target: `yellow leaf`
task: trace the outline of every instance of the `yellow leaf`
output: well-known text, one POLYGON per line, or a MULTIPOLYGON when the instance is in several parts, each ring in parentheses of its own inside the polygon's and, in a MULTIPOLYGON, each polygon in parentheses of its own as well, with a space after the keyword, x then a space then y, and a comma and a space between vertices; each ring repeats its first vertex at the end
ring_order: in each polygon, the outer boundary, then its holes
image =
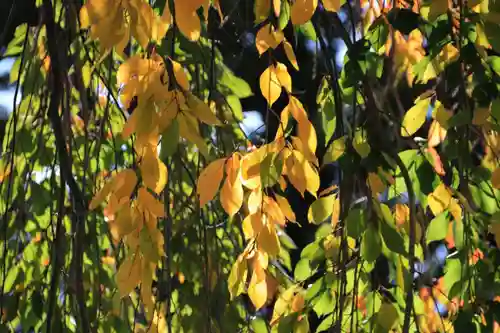
POLYGON ((201 173, 198 179, 197 184, 197 192, 200 198, 200 206, 203 207, 207 203, 212 200, 218 190, 223 177, 224 170, 224 166, 226 162, 226 158, 222 158, 214 161, 209 164, 201 173))
POLYGON ((275 257, 279 254, 280 248, 280 243, 274 225, 264 215, 263 218, 266 222, 266 224, 260 231, 257 236, 257 242, 259 249, 267 253, 271 257, 275 257))
POLYGON ((275 16, 278 17, 280 16, 281 8, 281 0, 273 0, 273 8, 275 16))
POLYGON ((438 121, 442 128, 446 130, 448 129, 448 121, 452 116, 453 115, 451 111, 446 109, 442 103, 438 100, 436 100, 432 115, 436 121, 438 121))
POLYGON ((242 228, 246 239, 250 239, 254 238, 260 233, 264 226, 262 216, 259 211, 255 213, 246 216, 242 223, 242 228))
POLYGON ((267 300, 267 285, 265 276, 265 272, 254 271, 252 275, 248 289, 248 295, 253 304, 257 310, 263 307, 267 300))
POLYGON ((409 208, 406 204, 396 204, 395 207, 395 221, 397 225, 404 225, 409 218, 409 212, 410 214, 409 208))
POLYGON ((281 86, 289 93, 291 93, 292 89, 292 82, 291 77, 287 70, 287 67, 283 64, 278 62, 275 67, 276 76, 277 76, 281 86))
POLYGON ((260 187, 257 188, 251 191, 248 197, 248 201, 247 206, 249 214, 253 214, 260 210, 261 210, 262 200, 262 191, 260 187))
POLYGON ((178 27, 182 34, 192 41, 196 41, 200 38, 201 27, 200 20, 196 11, 197 8, 193 9, 189 4, 189 1, 174 1, 175 7, 176 23, 178 27))
POLYGON ((292 96, 289 103, 287 107, 295 120, 297 121, 298 125, 298 136, 304 145, 302 151, 309 161, 313 162, 317 165, 317 160, 315 154, 317 147, 317 137, 315 129, 311 122, 309 120, 306 112, 302 104, 298 99, 292 96))
POLYGON ((263 199, 263 210, 266 214, 267 219, 272 223, 273 223, 277 224, 281 226, 285 226, 286 222, 286 217, 285 215, 276 201, 272 198, 268 196, 264 196, 263 199))
POLYGON ((212 125, 217 126, 222 125, 221 121, 217 117, 212 111, 208 105, 199 99, 195 96, 189 93, 187 101, 188 105, 191 109, 190 110, 192 114, 202 122, 208 125, 212 125))
POLYGON ((428 146, 431 147, 435 147, 445 140, 447 132, 447 130, 443 128, 437 120, 434 120, 431 124, 428 134, 428 146))
POLYGON ((95 194, 89 205, 89 210, 93 210, 103 202, 108 196, 113 186, 113 179, 110 179, 112 180, 106 182, 104 186, 95 194))
POLYGON ((197 121, 194 117, 187 113, 183 112, 178 114, 177 118, 179 126, 179 131, 181 136, 190 142, 196 145, 203 156, 208 159, 210 158, 208 147, 206 143, 200 133, 199 129, 199 125, 197 121))
POLYGON ((128 206, 124 206, 116 213, 115 223, 116 229, 119 235, 123 237, 127 235, 133 231, 137 226, 137 222, 134 218, 133 213, 134 208, 128 206))
POLYGON ((310 20, 314 13, 318 4, 318 0, 296 0, 293 4, 291 10, 291 20, 293 25, 301 25, 306 23, 310 20))
POLYGON ((116 275, 116 281, 120 294, 122 298, 128 296, 140 282, 141 272, 141 257, 137 254, 132 254, 134 255, 129 255, 121 265, 116 275))
POLYGON ((394 306, 393 304, 389 303, 383 303, 380 307, 380 308, 377 315, 377 321, 385 330, 390 331, 397 323, 399 319, 399 316, 398 311, 394 306))
POLYGON ((267 19, 270 13, 271 0, 256 0, 254 9, 255 15, 255 23, 257 24, 267 19))
POLYGON ((298 63, 294 52, 292 46, 289 42, 285 40, 283 44, 283 45, 285 52, 286 55, 288 59, 294 68, 298 71, 299 69, 298 63))
POLYGON ((240 168, 240 159, 239 154, 233 154, 233 156, 227 161, 226 165, 226 169, 227 177, 221 191, 220 200, 222 206, 229 216, 234 216, 238 212, 242 205, 243 201, 243 189, 241 180, 239 166, 240 168))
POLYGON ((164 217, 165 213, 163 204, 159 201, 150 193, 142 186, 138 191, 138 195, 137 200, 140 206, 144 212, 148 212, 156 217, 164 217))
POLYGON ((370 153, 371 152, 371 148, 367 140, 366 135, 366 131, 360 128, 358 128, 355 132, 355 136, 353 142, 353 147, 356 151, 362 158, 366 158, 370 153))
POLYGON ((278 99, 281 93, 281 85, 273 65, 271 65, 261 74, 259 82, 260 82, 260 87, 262 94, 267 101, 271 105, 278 99))
POLYGON ((278 204, 280 208, 284 215, 285 215, 286 219, 292 222, 296 222, 296 217, 294 212, 287 199, 275 193, 275 197, 278 204))
POLYGON ((434 216, 441 214, 445 210, 446 210, 450 204, 452 198, 450 190, 442 182, 428 197, 428 204, 434 216))
POLYGON ((500 168, 496 168, 493 172, 491 178, 492 186, 497 189, 500 189, 500 168))
POLYGON ((168 171, 165 165, 158 157, 155 151, 150 147, 143 156, 139 166, 144 184, 158 194, 163 190, 167 182, 168 176, 168 171))
POLYGON ((189 90, 189 81, 186 73, 184 69, 181 64, 171 59, 173 71, 176 81, 180 86, 183 89, 187 91, 189 90))
POLYGON ((342 1, 340 0, 322 0, 323 5, 326 10, 332 12, 337 12, 340 10, 342 1))
POLYGON ((431 98, 426 98, 417 101, 416 103, 404 116, 401 130, 401 134, 404 138, 412 135, 424 124, 426 116, 430 104, 431 98))
POLYGON ((129 199, 137 183, 137 176, 134 170, 130 169, 127 169, 120 172, 114 177, 113 182, 113 190, 112 190, 116 197, 119 202, 123 198, 129 199))
POLYGON ((280 31, 276 31, 271 24, 266 24, 257 32, 256 37, 256 46, 260 56, 270 48, 274 49, 282 42, 284 38, 284 34, 280 31))
POLYGON ((83 29, 87 29, 90 25, 91 24, 87 6, 87 4, 86 4, 81 7, 79 15, 80 24, 80 28, 83 29))

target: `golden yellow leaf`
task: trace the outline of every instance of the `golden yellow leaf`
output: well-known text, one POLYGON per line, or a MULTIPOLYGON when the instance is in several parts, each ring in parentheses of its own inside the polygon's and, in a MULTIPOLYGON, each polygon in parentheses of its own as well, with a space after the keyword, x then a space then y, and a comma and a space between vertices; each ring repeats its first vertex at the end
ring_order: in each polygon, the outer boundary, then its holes
POLYGON ((187 91, 189 90, 189 80, 187 75, 184 69, 181 64, 171 59, 174 76, 177 82, 181 88, 187 91))
POLYGON ((268 196, 264 196, 263 201, 263 210, 266 214, 266 217, 271 223, 275 223, 283 227, 285 226, 286 222, 286 217, 285 215, 276 201, 272 198, 268 196))
POLYGON ((408 205, 396 203, 395 208, 395 221, 398 226, 403 225, 408 221, 409 217, 409 213, 410 213, 408 205))
POLYGON ((256 35, 256 46, 259 53, 261 55, 269 49, 269 48, 274 49, 283 41, 284 35, 282 31, 276 31, 271 24, 267 24, 260 28, 256 35))
POLYGON ((146 188, 141 187, 138 192, 137 200, 143 212, 147 212, 146 211, 156 217, 164 217, 165 213, 163 204, 155 198, 152 194, 148 192, 146 188))
POLYGON ((243 189, 241 180, 240 175, 240 159, 239 154, 233 154, 233 156, 227 161, 226 166, 226 171, 227 177, 225 182, 222 188, 220 198, 221 204, 224 209, 230 216, 234 216, 238 212, 242 205, 243 201, 243 189))
POLYGON ((292 89, 292 82, 290 74, 288 72, 287 67, 283 64, 278 62, 275 67, 275 72, 281 86, 289 93, 291 93, 292 89))
POLYGON ((323 5, 326 10, 332 12, 337 12, 340 10, 342 1, 340 0, 322 0, 323 5))
POLYGON ((246 239, 251 239, 256 237, 261 231, 264 227, 262 216, 259 212, 249 215, 246 216, 242 223, 242 228, 246 239))
POLYGON ((291 20, 293 25, 301 25, 306 23, 310 20, 314 13, 318 4, 318 0, 296 0, 293 4, 291 8, 291 20))
POLYGON ((271 0, 256 0, 254 6, 255 19, 255 23, 257 24, 267 19, 270 13, 271 0))
POLYGON ((441 183, 428 197, 428 204, 433 214, 436 216, 440 214, 449 207, 452 198, 450 190, 446 186, 445 184, 441 183))
POLYGON ((340 200, 338 195, 337 195, 333 205, 333 207, 331 219, 331 225, 334 230, 339 220, 340 214, 340 200))
POLYGON ((120 294, 122 298, 128 296, 140 282, 141 272, 141 264, 142 260, 139 254, 135 253, 136 254, 129 255, 125 260, 120 266, 118 271, 116 275, 116 281, 120 294))
POLYGON ((281 85, 273 65, 271 65, 261 74, 259 82, 260 82, 260 87, 262 94, 267 101, 271 105, 278 99, 281 93, 281 85))
POLYGON ((292 222, 296 222, 296 217, 294 212, 287 199, 275 193, 275 197, 278 204, 280 208, 284 215, 285 215, 286 219, 292 222))
POLYGON ((224 174, 224 168, 226 161, 225 157, 214 161, 209 164, 201 173, 198 179, 197 184, 197 192, 200 198, 200 206, 203 207, 207 203, 212 200, 218 190, 224 174))
POLYGON ((129 206, 124 206, 117 212, 115 220, 115 225, 117 229, 118 234, 123 237, 123 236, 127 235, 133 231, 137 227, 137 222, 134 218, 132 212, 133 208, 129 206))
POLYGON ((234 263, 231 270, 228 280, 228 288, 230 293, 231 299, 233 299, 244 291, 244 288, 246 284, 247 280, 248 269, 247 260, 240 255, 234 263))
POLYGON ((275 257, 279 254, 280 248, 280 243, 274 226, 269 219, 265 218, 265 214, 263 217, 266 224, 260 231, 257 236, 257 242, 259 249, 267 253, 271 257, 275 257))
POLYGON ((275 16, 278 17, 280 16, 281 8, 281 0, 273 0, 273 8, 275 16))
POLYGON ((253 214, 261 210, 262 202, 262 191, 260 187, 257 188, 252 190, 249 195, 248 198, 247 206, 249 214, 253 214))
POLYGON ((165 165, 158 157, 155 151, 151 148, 145 150, 146 151, 141 160, 139 166, 144 184, 158 194, 163 190, 167 182, 168 178, 168 170, 165 165))
POLYGON ((283 45, 285 52, 286 55, 288 59, 294 68, 298 71, 299 69, 298 63, 292 46, 289 42, 285 40, 283 44, 283 45))
POLYGON ((492 186, 497 189, 500 189, 500 168, 496 168, 493 172, 491 178, 492 186))
POLYGON ((175 1, 175 7, 176 23, 178 27, 182 34, 192 41, 196 41, 200 38, 201 27, 200 20, 196 11, 197 8, 193 9, 189 2, 190 1, 175 1))
POLYGON ((446 129, 447 131, 448 127, 448 120, 454 115, 451 111, 446 109, 442 103, 438 100, 436 100, 432 115, 436 121, 438 121, 442 128, 446 129))
POLYGON ((305 301, 304 296, 303 294, 299 292, 293 298, 291 305, 291 310, 294 312, 301 312, 305 305, 305 301))
POLYGON ((254 271, 252 275, 248 289, 248 295, 253 304, 257 310, 263 307, 267 300, 267 285, 264 271, 254 271))
POLYGON ((103 187, 95 194, 91 201, 89 205, 89 209, 92 210, 94 209, 102 203, 108 196, 113 187, 113 179, 112 179, 108 181, 107 181, 103 187))
POLYGON ((298 124, 298 136, 303 144, 303 148, 302 152, 307 159, 317 165, 317 160, 315 154, 317 147, 317 137, 315 129, 311 122, 309 120, 306 112, 301 102, 295 97, 291 95, 290 101, 287 107, 289 111, 298 124))
POLYGON ((116 197, 119 202, 123 198, 129 199, 137 183, 137 176, 134 170, 130 169, 125 169, 127 170, 123 170, 116 175, 113 180, 113 187, 112 191, 116 197))
POLYGON ((85 4, 81 7, 79 15, 80 25, 81 30, 82 29, 87 29, 90 25, 91 24, 89 15, 87 7, 88 4, 85 4))
POLYGON ((303 166, 301 164, 297 159, 293 153, 286 160, 285 164, 286 166, 286 171, 288 178, 290 182, 301 194, 303 197, 307 188, 305 175, 303 166))

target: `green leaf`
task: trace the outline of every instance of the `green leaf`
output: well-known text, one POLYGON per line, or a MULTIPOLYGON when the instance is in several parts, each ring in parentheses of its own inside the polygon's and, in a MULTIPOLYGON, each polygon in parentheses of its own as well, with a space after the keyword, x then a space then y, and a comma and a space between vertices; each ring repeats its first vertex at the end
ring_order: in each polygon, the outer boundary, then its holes
POLYGON ((347 235, 351 237, 356 238, 360 237, 365 229, 366 225, 365 216, 363 210, 359 208, 355 208, 350 211, 346 220, 347 235))
POLYGON ((309 331, 309 324, 307 315, 306 315, 302 317, 301 320, 296 322, 294 326, 293 333, 308 333, 309 331))
POLYGON ((379 232, 375 228, 370 225, 365 231, 363 235, 362 243, 361 248, 361 254, 363 258, 369 262, 375 261, 379 256, 381 252, 381 241, 379 232))
POLYGON ((323 164, 327 164, 333 162, 334 162, 344 154, 346 148, 345 141, 346 137, 342 137, 338 139, 332 142, 332 143, 328 148, 327 152, 325 154, 323 164))
POLYGON ((268 328, 267 327, 266 322, 263 318, 259 317, 255 317, 251 322, 251 326, 253 330, 253 332, 258 333, 265 333, 269 332, 268 328))
POLYGON ((437 216, 433 219, 431 221, 426 231, 426 240, 427 244, 433 241, 445 239, 447 235, 448 231, 448 227, 449 223, 447 215, 448 215, 446 211, 437 216))
POLYGON ((308 278, 313 274, 313 271, 310 265, 310 260, 306 258, 300 259, 296 266, 294 272, 294 276, 297 281, 304 281, 308 278))
POLYGON ((401 235, 394 227, 390 225, 384 220, 380 224, 381 228, 381 232, 385 243, 388 249, 396 253, 406 255, 405 245, 404 240, 401 235))
POLYGON ((389 303, 383 303, 381 306, 377 315, 377 321, 385 330, 386 331, 390 331, 393 326, 396 325, 399 319, 399 314, 397 309, 393 304, 389 303))
POLYGON ((290 5, 288 1, 281 1, 281 4, 280 15, 278 19, 278 30, 283 31, 288 24, 290 19, 291 13, 291 9, 290 5))
POLYGON ((331 314, 325 318, 317 328, 316 331, 316 333, 323 332, 329 330, 333 325, 333 314, 331 314))
POLYGON ((219 81, 220 83, 231 91, 232 91, 234 95, 241 99, 241 98, 245 98, 249 97, 253 95, 252 91, 250 87, 246 81, 236 76, 232 73, 230 69, 224 66, 221 77, 219 81))
POLYGON ((162 134, 161 146, 160 153, 160 159, 165 163, 168 157, 172 156, 177 150, 179 142, 180 137, 179 126, 178 122, 175 118, 168 127, 162 134))
POLYGON ((9 270, 5 279, 4 288, 5 292, 10 292, 17 278, 19 271, 19 266, 16 265, 9 270))
POLYGON ((231 111, 234 118, 238 121, 242 121, 244 117, 241 102, 238 96, 234 95, 230 95, 226 97, 226 99, 227 103, 231 111))
POLYGON ((431 98, 424 98, 426 99, 418 100, 416 103, 405 115, 403 119, 401 131, 401 135, 405 137, 411 136, 424 124, 427 112, 430 104, 431 98))
POLYGON ((308 22, 298 27, 299 31, 300 32, 308 39, 315 41, 317 40, 317 37, 316 32, 313 25, 311 21, 308 21, 308 22))
POLYGON ((283 167, 283 163, 281 159, 277 158, 278 157, 276 153, 271 153, 266 155, 266 156, 260 165, 260 171, 262 188, 271 187, 275 185, 278 182, 282 172, 283 167))
POLYGON ((332 213, 334 204, 336 197, 333 193, 325 197, 321 197, 313 202, 309 208, 308 213, 308 219, 310 223, 319 224, 325 222, 332 213))
POLYGON ((335 301, 334 297, 333 297, 330 289, 326 289, 328 290, 324 291, 314 304, 313 309, 319 317, 320 316, 325 315, 325 314, 333 312, 333 310, 335 306, 335 301))

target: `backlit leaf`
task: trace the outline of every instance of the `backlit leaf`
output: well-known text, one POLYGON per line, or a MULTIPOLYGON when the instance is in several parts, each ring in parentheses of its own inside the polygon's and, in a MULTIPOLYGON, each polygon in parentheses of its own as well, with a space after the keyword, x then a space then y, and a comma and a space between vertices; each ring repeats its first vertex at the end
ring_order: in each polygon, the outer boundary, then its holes
POLYGON ((363 235, 361 247, 361 254, 363 258, 369 262, 375 261, 379 256, 381 252, 382 247, 381 246, 381 240, 379 232, 374 227, 370 226, 365 230, 363 235))
POLYGON ((291 18, 292 24, 296 25, 300 25, 304 24, 310 20, 314 13, 318 4, 318 0, 296 0, 293 4, 291 10, 291 18))
POLYGON ((209 164, 201 173, 198 179, 197 184, 197 192, 200 198, 200 206, 203 207, 207 203, 212 200, 218 190, 224 174, 224 168, 226 161, 225 157, 214 161, 209 164))
POLYGON ((329 11, 333 12, 337 12, 339 11, 344 0, 322 0, 323 5, 326 10, 329 11))
POLYGON ((284 38, 284 34, 280 31, 276 31, 271 24, 266 24, 257 32, 256 37, 256 46, 259 53, 261 55, 269 49, 269 48, 274 49, 282 42, 284 38))
POLYGON ((262 308, 265 304, 267 300, 267 285, 265 277, 265 273, 262 273, 262 276, 259 276, 258 271, 254 271, 248 288, 248 295, 256 309, 262 308))
POLYGON ((182 34, 192 41, 198 40, 200 36, 201 28, 200 20, 196 11, 197 8, 192 8, 192 5, 189 4, 189 1, 174 1, 175 9, 176 23, 178 27, 182 34))
POLYGON ((449 223, 447 213, 443 212, 430 221, 429 225, 426 231, 426 239, 427 243, 438 240, 442 240, 446 238, 448 231, 448 227, 449 223))
POLYGON ((158 157, 156 153, 153 149, 149 148, 144 155, 139 165, 141 172, 142 177, 144 184, 158 194, 163 190, 167 182, 168 178, 168 171, 165 165, 158 157))
POLYGON ((295 53, 292 46, 289 42, 285 40, 283 44, 284 49, 287 57, 290 62, 295 69, 296 70, 298 71, 299 69, 298 63, 296 58, 295 53))
POLYGON ((407 137, 412 135, 424 124, 426 116, 430 104, 431 98, 426 98, 417 101, 415 105, 409 110, 406 113, 403 120, 401 131, 401 136, 407 137))
POLYGON ((327 220, 332 213, 335 199, 336 196, 334 194, 330 194, 330 195, 320 198, 313 202, 309 208, 308 213, 308 219, 310 223, 319 224, 327 220))
POLYGON ((122 298, 128 296, 140 282, 141 270, 141 257, 137 254, 132 254, 134 255, 129 255, 121 265, 116 275, 116 281, 120 294, 122 298))
POLYGON ((189 90, 189 81, 186 73, 182 65, 176 61, 172 60, 172 67, 176 82, 180 85, 181 88, 187 91, 189 90))
POLYGON ((269 105, 272 105, 279 97, 281 93, 281 85, 273 65, 264 70, 260 77, 260 87, 262 94, 267 101, 269 105))
POLYGON ((247 278, 248 272, 247 260, 240 257, 233 264, 228 280, 228 285, 230 294, 232 299, 241 294, 244 290, 247 278))

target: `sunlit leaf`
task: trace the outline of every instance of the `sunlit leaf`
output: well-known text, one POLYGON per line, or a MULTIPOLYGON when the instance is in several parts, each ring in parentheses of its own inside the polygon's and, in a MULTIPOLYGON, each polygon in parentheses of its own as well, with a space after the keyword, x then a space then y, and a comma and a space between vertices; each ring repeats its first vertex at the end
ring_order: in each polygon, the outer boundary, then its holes
POLYGON ((200 198, 200 206, 202 207, 212 200, 218 190, 224 174, 224 167, 226 162, 226 158, 221 158, 210 163, 201 173, 198 179, 197 184, 197 192, 200 198))
POLYGON ((291 18, 292 24, 296 25, 300 25, 305 23, 309 21, 314 13, 318 4, 318 0, 298 0, 293 3, 291 10, 291 18))
POLYGON ((426 115, 427 114, 431 99, 430 98, 426 98, 417 101, 416 104, 404 115, 401 131, 401 136, 411 136, 424 124, 426 115))

